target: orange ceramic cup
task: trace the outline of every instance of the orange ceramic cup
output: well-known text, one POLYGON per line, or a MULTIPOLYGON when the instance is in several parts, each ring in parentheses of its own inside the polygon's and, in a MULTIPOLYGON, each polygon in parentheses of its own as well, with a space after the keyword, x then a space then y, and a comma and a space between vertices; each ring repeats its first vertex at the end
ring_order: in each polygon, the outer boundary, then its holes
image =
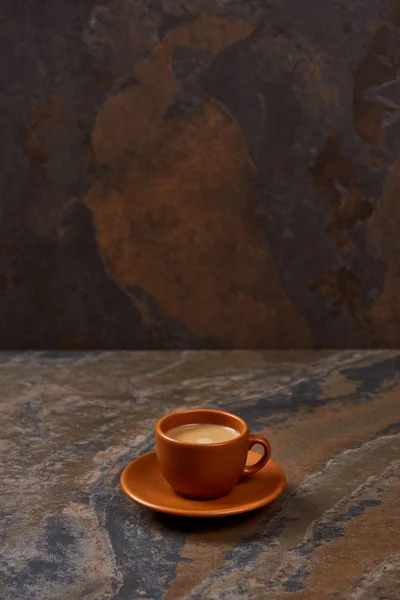
POLYGON ((176 492, 189 498, 208 499, 220 497, 230 492, 240 479, 253 475, 267 463, 270 457, 271 448, 267 439, 260 435, 249 434, 248 427, 245 421, 238 416, 218 410, 199 409, 171 413, 161 419, 156 426, 156 451, 158 463, 163 476, 176 492), (178 441, 168 437, 167 432, 172 428, 189 424, 215 424, 229 427, 234 429, 240 434, 236 437, 224 442, 205 444, 178 441), (255 444, 261 444, 265 452, 253 466, 246 466, 247 451, 255 444))

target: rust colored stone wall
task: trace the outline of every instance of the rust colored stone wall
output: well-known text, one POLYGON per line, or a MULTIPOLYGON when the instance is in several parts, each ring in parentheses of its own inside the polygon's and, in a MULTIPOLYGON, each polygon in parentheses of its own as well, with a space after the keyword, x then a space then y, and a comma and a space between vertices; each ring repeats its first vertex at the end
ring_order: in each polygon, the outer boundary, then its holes
POLYGON ((393 347, 400 345, 400 117, 400 0, 307 1, 289 0, 132 0, 21 2, 6 0, 1 5, 1 125, 0 348, 203 348, 393 347))

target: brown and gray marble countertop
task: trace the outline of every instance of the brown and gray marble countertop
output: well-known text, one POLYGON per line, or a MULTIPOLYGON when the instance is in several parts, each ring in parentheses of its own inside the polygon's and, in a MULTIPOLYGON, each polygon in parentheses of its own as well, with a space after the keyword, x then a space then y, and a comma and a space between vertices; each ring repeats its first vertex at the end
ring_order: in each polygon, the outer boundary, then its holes
POLYGON ((1 400, 1 473, 2 535, 0 554, 3 574, 0 596, 5 599, 42 600, 160 600, 307 599, 392 600, 400 598, 400 352, 388 351, 361 352, 265 352, 128 352, 0 354, 1 400), (173 518, 151 513, 128 500, 119 489, 119 476, 125 464, 153 447, 153 427, 158 418, 173 409, 198 406, 217 407, 238 413, 248 421, 252 430, 265 433, 273 443, 273 458, 285 469, 289 483, 285 492, 272 506, 244 516, 208 521, 173 518))

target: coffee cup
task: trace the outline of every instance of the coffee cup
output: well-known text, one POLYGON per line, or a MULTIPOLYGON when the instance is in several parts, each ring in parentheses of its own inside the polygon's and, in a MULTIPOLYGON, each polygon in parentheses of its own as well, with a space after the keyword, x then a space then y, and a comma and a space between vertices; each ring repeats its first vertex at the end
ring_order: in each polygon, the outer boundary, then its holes
POLYGON ((271 452, 270 444, 266 438, 257 434, 250 434, 246 422, 238 416, 223 411, 207 409, 193 409, 171 413, 159 420, 155 429, 157 459, 161 473, 176 493, 190 498, 201 499, 210 499, 220 497, 229 493, 239 481, 255 474, 268 462, 271 452), (256 444, 263 446, 264 453, 256 463, 246 467, 247 452, 256 444))

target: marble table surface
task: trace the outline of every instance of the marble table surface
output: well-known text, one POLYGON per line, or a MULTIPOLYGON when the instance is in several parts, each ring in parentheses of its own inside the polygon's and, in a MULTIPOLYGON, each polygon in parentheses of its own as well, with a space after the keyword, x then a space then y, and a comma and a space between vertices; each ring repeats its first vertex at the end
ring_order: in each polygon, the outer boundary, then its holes
POLYGON ((129 352, 0 354, 1 410, 1 599, 76 600, 84 599, 157 600, 308 599, 391 600, 400 598, 400 352, 391 351, 347 352, 129 352), (126 463, 154 447, 153 428, 158 417, 181 407, 215 407, 238 413, 248 421, 251 430, 267 434, 273 446, 273 458, 286 470, 288 483, 285 493, 269 507, 246 515, 224 519, 194 520, 158 515, 136 505, 120 492, 119 476, 126 463))

